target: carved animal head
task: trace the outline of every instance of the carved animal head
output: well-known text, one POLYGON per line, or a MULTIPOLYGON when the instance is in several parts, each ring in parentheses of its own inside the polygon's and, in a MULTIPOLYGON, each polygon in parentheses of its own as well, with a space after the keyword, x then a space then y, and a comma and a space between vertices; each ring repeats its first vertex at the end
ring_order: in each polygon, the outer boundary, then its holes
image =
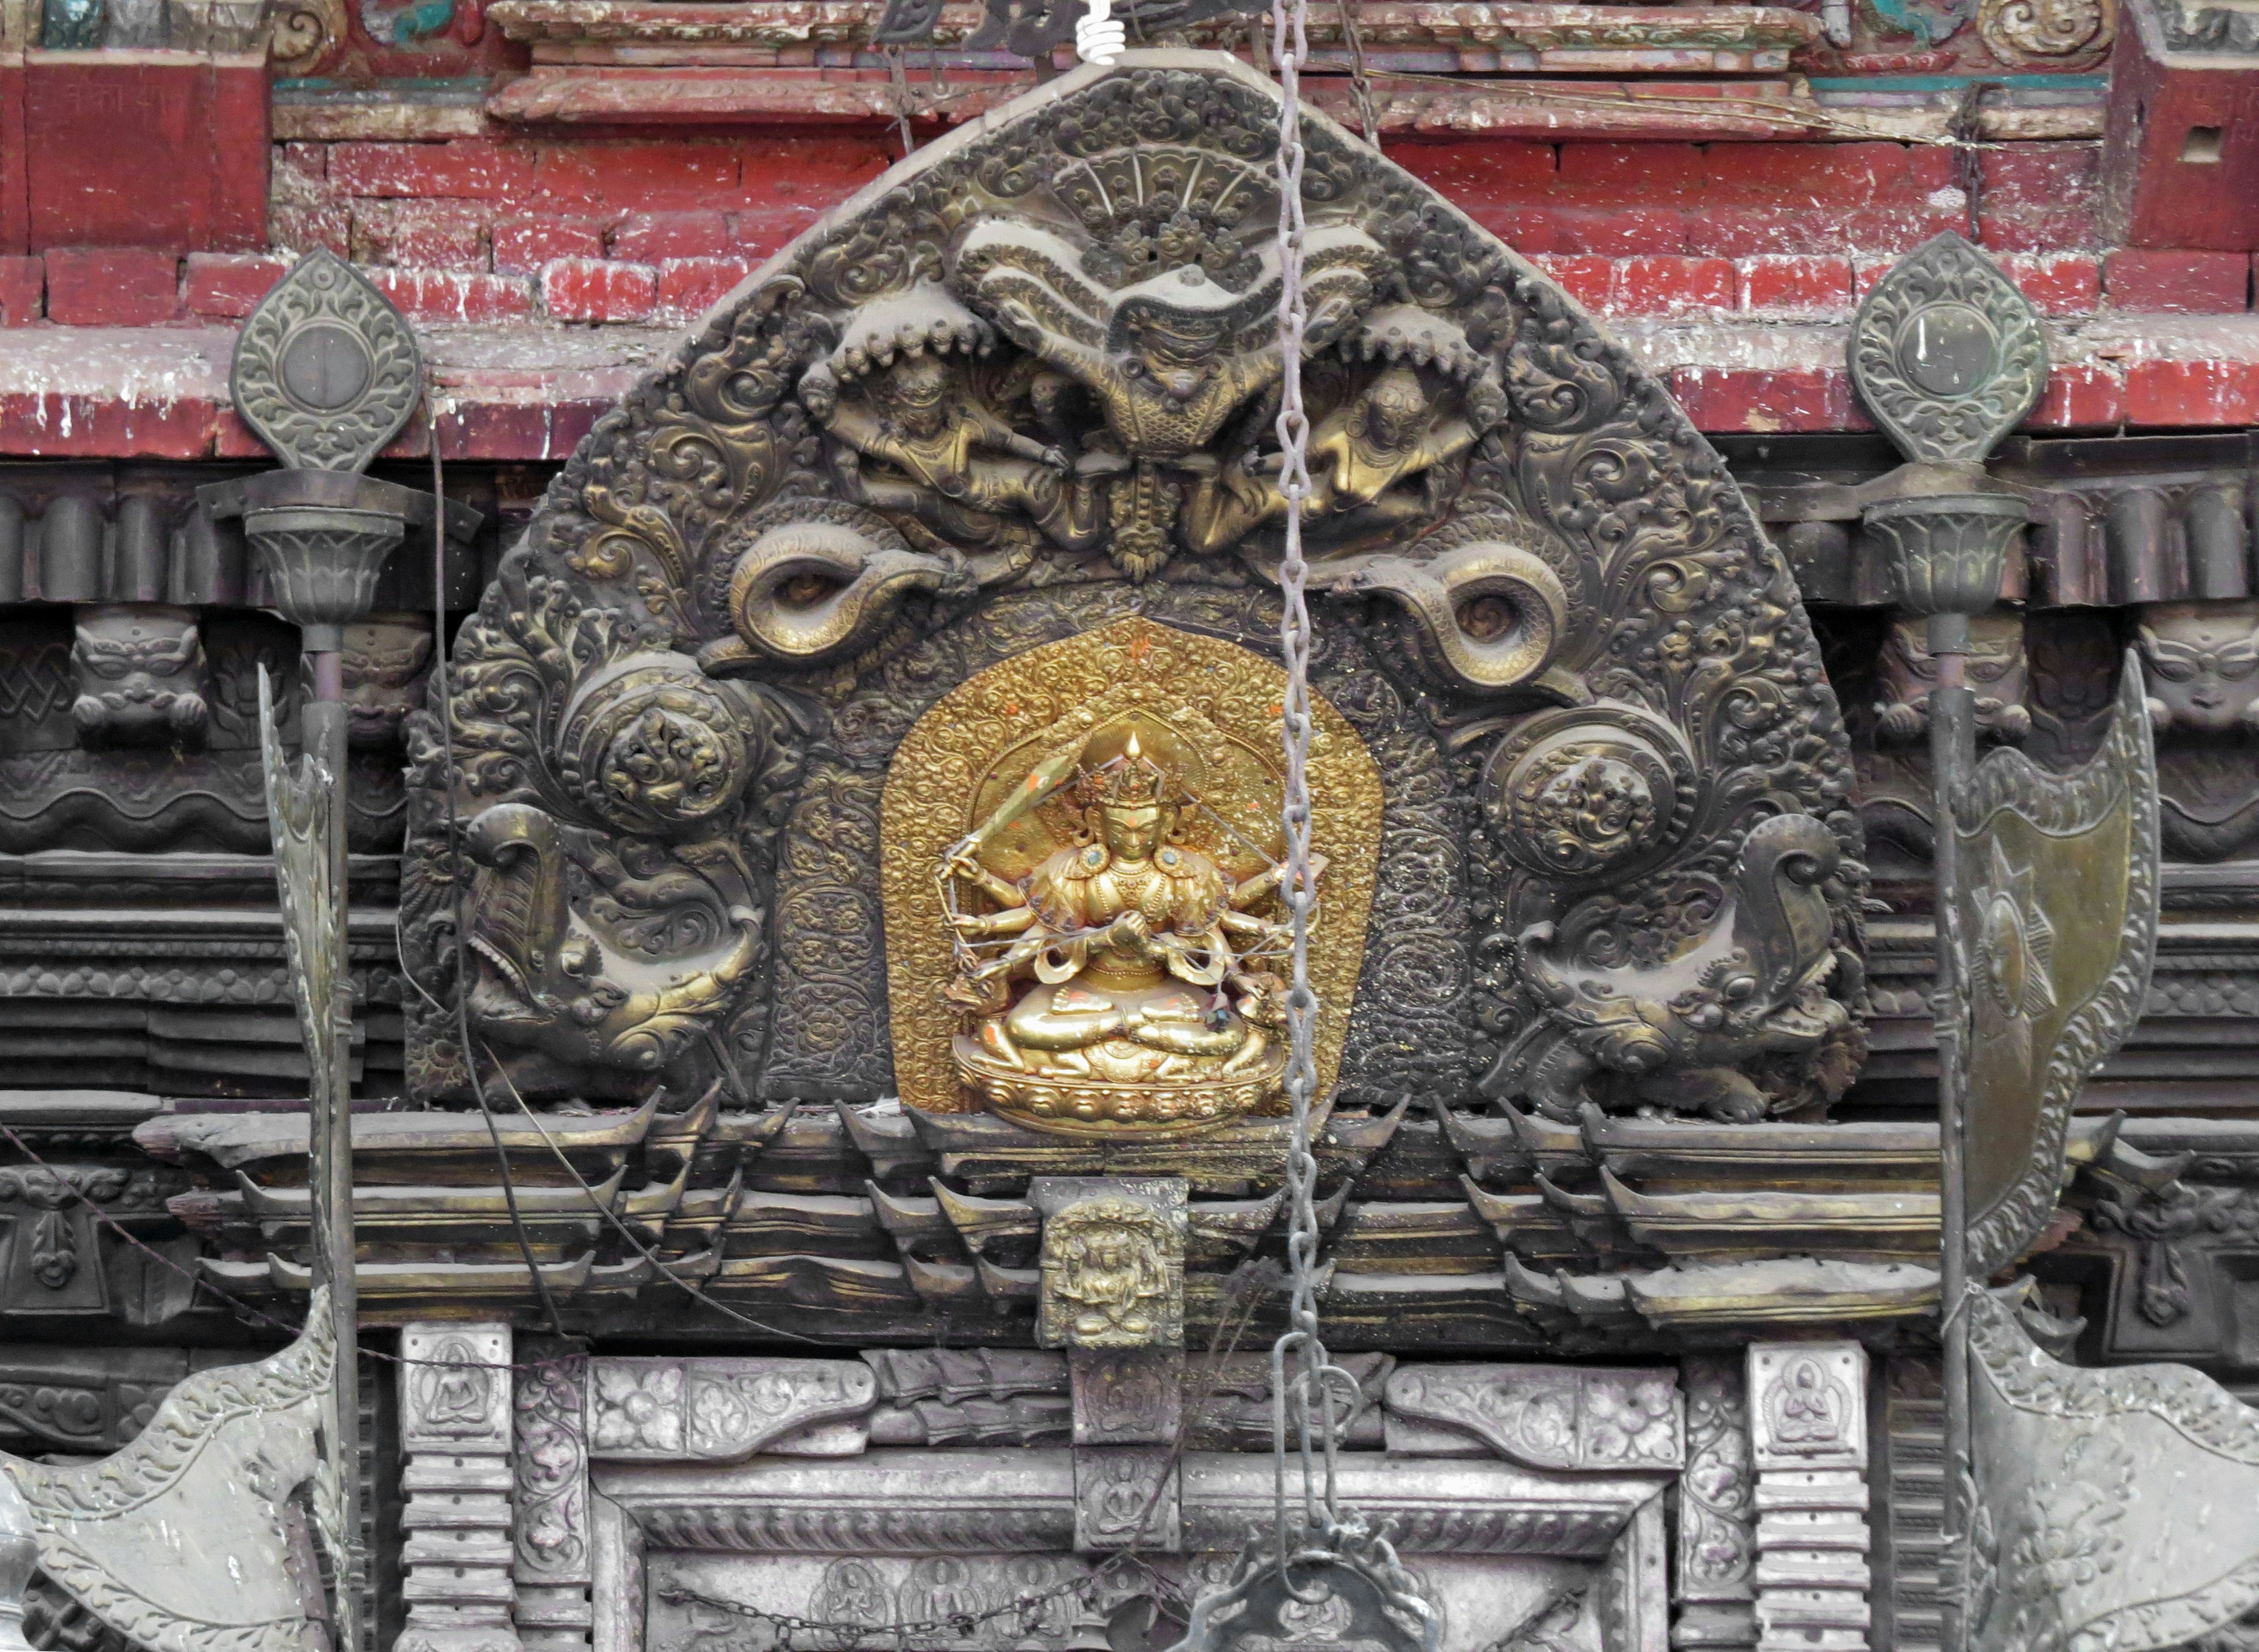
POLYGON ((429 620, 420 616, 387 616, 346 625, 342 663, 351 744, 358 748, 388 749, 397 746, 404 718, 421 703, 424 673, 433 651, 429 620))
POLYGON ((70 665, 80 691, 71 710, 82 738, 125 744, 202 743, 209 710, 203 691, 206 661, 195 615, 189 609, 138 604, 82 609, 78 615, 70 665))
POLYGON ((2172 728, 2203 735, 2259 732, 2259 602, 2178 602, 2152 605, 2140 609, 2136 634, 2148 689, 2152 723, 2161 731, 2172 728))
POLYGON ((1514 952, 1518 979, 1545 1009, 1547 1022, 1527 1030, 1483 1082, 1489 1093, 1523 1096, 1553 1117, 1573 1118, 1586 1102, 1611 1106, 1658 1105, 1742 1122, 1764 1116, 1771 1103, 1742 1070, 1771 1056, 1810 1053, 1846 1031, 1849 1013, 1824 990, 1835 965, 1832 915, 1821 887, 1842 867, 1840 846, 1823 822, 1801 814, 1768 817, 1748 832, 1731 894, 1692 948, 1650 969, 1609 968, 1577 960, 1550 923, 1533 926, 1521 936, 1514 952), (1607 1073, 1628 1075, 1611 1086, 1607 1073))

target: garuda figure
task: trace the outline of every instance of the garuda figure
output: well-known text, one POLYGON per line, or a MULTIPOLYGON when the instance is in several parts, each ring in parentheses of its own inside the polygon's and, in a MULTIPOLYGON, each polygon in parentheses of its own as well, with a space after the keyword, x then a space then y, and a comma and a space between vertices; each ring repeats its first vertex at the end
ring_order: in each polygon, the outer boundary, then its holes
POLYGON ((1081 814, 1080 840, 1054 851, 1021 881, 1008 881, 983 862, 983 847, 1007 822, 1003 813, 951 851, 939 872, 960 943, 958 973, 944 995, 969 1013, 970 1030, 954 1043, 961 1079, 996 1110, 1046 1129, 1216 1122, 1266 1107, 1282 1093, 1284 985, 1258 964, 1285 943, 1286 924, 1257 909, 1275 901, 1284 869, 1275 866, 1235 885, 1213 858, 1182 840, 1179 818, 1187 803, 1174 777, 1145 754, 1134 730, 1117 756, 1094 764, 1095 741, 1030 780, 1030 794, 1068 794, 1081 814), (978 890, 1001 909, 982 915, 959 910, 951 885, 978 890))

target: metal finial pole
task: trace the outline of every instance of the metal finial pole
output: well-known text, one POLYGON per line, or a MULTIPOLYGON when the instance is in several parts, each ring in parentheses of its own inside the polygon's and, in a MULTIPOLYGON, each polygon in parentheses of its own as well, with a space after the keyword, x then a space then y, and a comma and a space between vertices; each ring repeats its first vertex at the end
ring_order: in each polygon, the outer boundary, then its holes
POLYGON ((360 1544, 360 1418, 350 1067, 353 999, 348 950, 347 723, 344 679, 345 627, 370 613, 382 567, 403 541, 408 519, 429 514, 435 536, 445 532, 445 505, 360 474, 406 423, 424 389, 421 358, 411 330, 382 295, 346 261, 319 250, 305 255, 247 317, 233 352, 230 391, 238 414, 283 463, 281 469, 200 490, 212 516, 240 517, 274 608, 299 629, 310 696, 300 709, 302 758, 293 765, 280 745, 271 687, 261 671, 260 718, 270 829, 293 985, 310 1070, 308 1108, 312 1275, 334 1326, 336 1356, 314 1511, 334 1571, 337 1652, 361 1652, 360 1597, 367 1561, 360 1544))
MULTIPOLYGON (((1965 681, 1968 621, 1962 616, 1937 616, 1930 620, 1930 646, 1939 669, 1929 707, 1935 806, 1934 915, 1935 970, 1933 1009, 1938 1065, 1941 1201, 1940 1296, 1945 1408, 1942 1532, 1949 1575, 1957 1577, 1965 1566, 1970 1516, 1964 1470, 1970 1454, 1966 1298, 1967 1193, 1964 1163, 1963 1035, 1967 1000, 1959 908, 1961 876, 1951 800, 1974 765, 1974 696, 1965 681)), ((1963 1652, 1967 1631, 1964 1592, 1952 1586, 1942 1591, 1942 1652, 1963 1652)))
POLYGON ((348 952, 347 716, 344 699, 341 651, 307 651, 315 697, 302 708, 303 749, 328 773, 333 798, 328 844, 332 892, 331 955, 333 960, 328 1048, 309 1052, 331 1066, 325 1107, 309 1124, 320 1145, 311 1213, 319 1227, 315 1283, 328 1287, 338 1351, 333 1392, 338 1415, 335 1464, 338 1480, 338 1510, 355 1575, 338 1578, 338 1652, 358 1652, 358 1606, 365 1557, 360 1551, 360 1416, 357 1322, 357 1280, 351 1123, 353 993, 348 952))

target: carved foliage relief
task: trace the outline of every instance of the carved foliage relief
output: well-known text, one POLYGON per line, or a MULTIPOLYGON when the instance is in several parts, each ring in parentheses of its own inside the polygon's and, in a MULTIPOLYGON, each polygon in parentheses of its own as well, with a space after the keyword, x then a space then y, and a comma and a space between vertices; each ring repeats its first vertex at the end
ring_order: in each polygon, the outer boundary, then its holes
MULTIPOLYGON (((413 818, 403 875, 403 952, 436 1000, 412 1008, 411 1079, 425 1095, 468 1098, 453 1004, 466 998, 474 1049, 530 1096, 620 1096, 726 1080, 736 1095, 872 1098, 895 1090, 887 963, 903 944, 878 904, 882 793, 911 725, 983 670, 1062 640, 1136 618, 1275 659, 1279 530, 1274 90, 1221 55, 1155 52, 1086 69, 919 153, 779 258, 585 439, 459 640, 445 699, 410 721, 413 818)), ((1365 936, 1343 936, 1329 1003, 1344 1095, 1508 1096, 1572 1118, 1584 1101, 1755 1118, 1828 1100, 1855 1068, 1859 845, 1840 718, 1791 580, 1720 463, 1657 387, 1550 284, 1412 178, 1313 116, 1307 132, 1315 685, 1379 772, 1382 806, 1365 936)), ((948 801, 960 831, 978 775, 948 801)))

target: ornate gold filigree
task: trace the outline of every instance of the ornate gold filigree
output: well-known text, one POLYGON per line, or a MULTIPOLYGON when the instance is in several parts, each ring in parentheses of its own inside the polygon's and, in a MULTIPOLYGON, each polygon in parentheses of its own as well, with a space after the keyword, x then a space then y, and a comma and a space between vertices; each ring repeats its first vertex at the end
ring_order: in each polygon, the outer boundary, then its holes
MULTIPOLYGON (((1279 852, 1278 723, 1284 678, 1277 666, 1227 643, 1133 619, 1027 652, 974 677, 937 703, 904 738, 891 767, 881 808, 882 874, 895 1073, 904 1104, 937 1112, 975 1111, 980 1104, 962 1092, 951 1045, 966 1016, 942 995, 955 974, 954 938, 934 872, 943 859, 1042 759, 1110 727, 1159 728, 1184 755, 1187 784, 1202 805, 1182 812, 1183 847, 1210 859, 1236 883, 1258 875, 1279 852)), ((1314 848, 1327 859, 1312 941, 1312 978, 1321 1000, 1317 1055, 1322 1093, 1339 1066, 1372 896, 1383 801, 1378 769, 1352 728, 1321 698, 1311 761, 1314 848)), ((1041 1128, 1108 1135, 1189 1131, 1277 1105, 1275 1085, 1225 1078, 1211 1087, 1234 1092, 1208 1114, 1194 1108, 1042 1116, 1008 1109, 1041 1128)), ((1072 835, 1062 806, 1046 806, 995 839, 984 861, 1008 883, 1027 874, 1072 835)))

